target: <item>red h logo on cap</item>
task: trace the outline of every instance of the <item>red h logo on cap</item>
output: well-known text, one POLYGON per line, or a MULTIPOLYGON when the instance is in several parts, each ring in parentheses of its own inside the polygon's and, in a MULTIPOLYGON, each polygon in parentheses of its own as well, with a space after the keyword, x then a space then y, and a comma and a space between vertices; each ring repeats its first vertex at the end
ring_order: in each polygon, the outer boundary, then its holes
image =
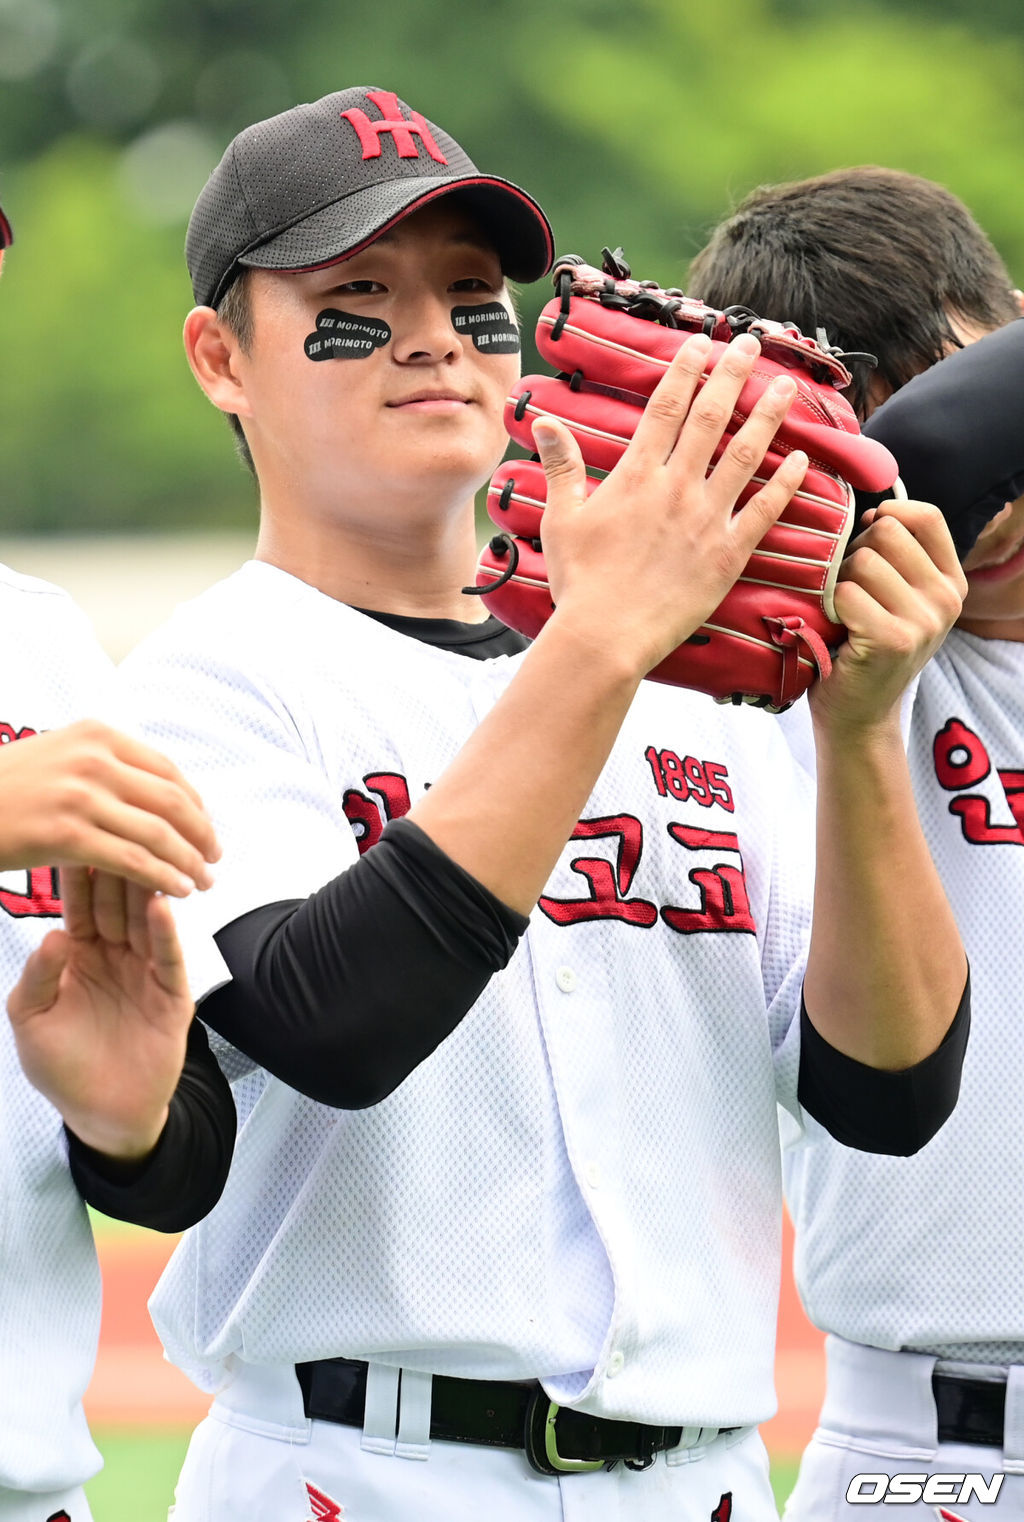
POLYGON ((419 157, 419 150, 412 138, 417 135, 430 156, 440 164, 447 164, 447 160, 436 145, 426 121, 421 114, 411 110, 409 118, 403 118, 396 93, 384 91, 368 91, 366 97, 382 112, 383 120, 373 121, 359 108, 345 110, 339 114, 351 122, 359 137, 364 160, 381 156, 381 136, 385 133, 391 134, 399 156, 405 158, 419 157))

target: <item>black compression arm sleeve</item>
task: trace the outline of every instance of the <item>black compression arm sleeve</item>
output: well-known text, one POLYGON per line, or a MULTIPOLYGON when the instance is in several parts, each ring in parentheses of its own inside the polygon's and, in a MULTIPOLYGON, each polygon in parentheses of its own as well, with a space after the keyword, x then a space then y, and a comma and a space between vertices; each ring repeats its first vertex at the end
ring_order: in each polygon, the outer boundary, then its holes
POLYGON ((958 1096, 970 1025, 970 981, 968 977, 957 1012, 939 1048, 914 1066, 898 1072, 882 1071, 863 1064, 835 1050, 817 1031, 801 1003, 801 1042, 797 1098, 804 1109, 822 1124, 838 1142, 861 1151, 910 1157, 930 1141, 953 1112, 958 1096))
POLYGON ((202 1219, 215 1205, 223 1189, 232 1157, 236 1127, 236 1111, 230 1088, 210 1050, 206 1033, 199 1020, 193 1020, 189 1033, 184 1068, 169 1108, 169 1117, 155 1149, 142 1161, 124 1162, 96 1152, 66 1128, 71 1176, 86 1202, 108 1216, 166 1232, 178 1232, 202 1219))
POLYGON ((237 1048, 287 1084, 321 1103, 344 1109, 364 1108, 385 1098, 451 1033, 497 971, 506 965, 528 923, 463 870, 408 819, 390 821, 378 843, 346 871, 305 900, 263 906, 226 926, 215 938, 233 979, 208 997, 201 1006, 202 1018, 237 1048))

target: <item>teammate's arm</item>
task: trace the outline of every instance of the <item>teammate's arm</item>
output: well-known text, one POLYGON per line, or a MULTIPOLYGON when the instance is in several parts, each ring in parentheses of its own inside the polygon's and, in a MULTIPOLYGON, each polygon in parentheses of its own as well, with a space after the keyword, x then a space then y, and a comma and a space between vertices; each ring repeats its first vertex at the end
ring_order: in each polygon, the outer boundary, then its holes
POLYGON ((199 1218, 217 1199, 226 1176, 234 1130, 234 1103, 196 1024, 183 958, 168 900, 112 874, 71 867, 62 872, 64 928, 53 930, 30 956, 7 1004, 18 1055, 27 1077, 58 1110, 79 1145, 83 1180, 97 1180, 97 1191, 82 1191, 109 1213, 174 1230, 199 1218), (190 1174, 201 1157, 203 1178, 198 1189, 190 1174))
POLYGON ((817 859, 812 936, 805 982, 806 1013, 817 1030, 840 1053, 887 1071, 906 1069, 928 1057, 941 1045, 964 994, 968 965, 957 927, 919 824, 899 721, 900 693, 938 647, 958 613, 966 584, 948 531, 938 511, 925 503, 889 502, 876 512, 845 561, 836 595, 836 608, 850 632, 829 679, 811 692, 817 763, 817 859))
POLYGON ((122 875, 145 888, 183 898, 194 886, 207 887, 211 879, 207 865, 220 855, 212 827, 196 793, 168 759, 137 740, 91 718, 0 746, 0 870, 53 866, 91 866, 122 875))

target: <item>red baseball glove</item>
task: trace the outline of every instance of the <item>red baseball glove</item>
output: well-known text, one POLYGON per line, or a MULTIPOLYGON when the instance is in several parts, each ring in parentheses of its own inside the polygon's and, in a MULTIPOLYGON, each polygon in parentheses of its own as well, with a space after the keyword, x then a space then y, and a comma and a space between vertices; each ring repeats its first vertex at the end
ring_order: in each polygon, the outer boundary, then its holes
MULTIPOLYGON (((720 312, 676 291, 633 280, 619 253, 607 252, 602 272, 571 255, 558 261, 553 275, 558 295, 540 313, 536 339, 541 355, 559 368, 559 376, 524 376, 506 403, 505 423, 513 440, 532 449, 532 420, 553 415, 571 428, 589 470, 610 471, 623 454, 648 398, 682 342, 693 333, 706 333, 713 341, 704 379, 739 332, 751 332, 761 341, 761 355, 743 390, 716 458, 774 377, 787 372, 797 382, 798 394, 762 465, 739 501, 742 506, 793 448, 805 450, 811 462, 801 490, 766 534, 726 598, 698 631, 649 674, 653 679, 706 692, 720 701, 744 701, 782 711, 832 666, 830 654, 846 633, 836 619, 833 596, 839 565, 856 517, 854 490, 902 496, 896 461, 885 447, 861 434, 854 411, 840 392, 851 380, 839 354, 788 325, 762 319, 739 307, 720 312)), ((487 511, 503 532, 484 549, 478 567, 476 589, 503 623, 533 637, 553 611, 542 552, 545 474, 537 459, 503 463, 490 484, 487 511)), ((588 475, 588 491, 596 489, 600 479, 588 475)))

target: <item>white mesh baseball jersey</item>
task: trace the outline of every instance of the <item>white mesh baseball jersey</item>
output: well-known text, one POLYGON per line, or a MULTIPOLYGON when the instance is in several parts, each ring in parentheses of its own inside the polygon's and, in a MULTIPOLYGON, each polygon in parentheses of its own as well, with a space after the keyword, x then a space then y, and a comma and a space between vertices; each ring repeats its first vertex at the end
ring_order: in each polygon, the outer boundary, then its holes
MULTIPOLYGON (((152 1302, 168 1353, 205 1388, 216 1389, 232 1359, 274 1364, 342 1354, 466 1377, 543 1379, 553 1398, 608 1416, 712 1426, 754 1423, 770 1414, 781 1225, 776 1094, 795 1111, 794 1029, 809 919, 810 817, 775 725, 765 715, 719 708, 704 697, 645 684, 519 948, 451 1037, 383 1103, 358 1113, 323 1108, 258 1069, 235 1084, 242 1128, 223 1200, 180 1247, 152 1302)), ((402 636, 268 564, 252 563, 184 608, 121 668, 149 739, 177 759, 211 808, 225 851, 210 898, 220 924, 268 901, 307 895, 339 872, 438 777, 514 676, 522 656, 475 662, 402 636)))
MULTIPOLYGON (((69 1177, 60 1116, 23 1077, 5 1013, 0 1020, 0 1489, 55 1490, 80 1483, 98 1470, 102 1461, 88 1434, 80 1402, 93 1368, 100 1318, 100 1274, 85 1208, 69 1177)), ((0 618, 4 654, 0 663, 0 743, 8 743, 107 708, 111 670, 84 616, 62 591, 0 566, 0 618)), ((0 872, 0 1005, 21 972, 26 956, 57 923, 56 883, 49 868, 31 872, 0 872)))
POLYGON ((796 1279, 808 1313, 816 1324, 851 1341, 981 1363, 1024 1363, 1024 1168, 1024 1046, 1020 1032, 1020 993, 1024 963, 1024 672, 1024 645, 984 639, 955 629, 921 676, 911 714, 909 756, 919 816, 954 911, 972 966, 972 1026, 957 1107, 935 1138, 911 1159, 866 1155, 839 1145, 811 1119, 785 1161, 787 1195, 797 1228, 796 1279))

